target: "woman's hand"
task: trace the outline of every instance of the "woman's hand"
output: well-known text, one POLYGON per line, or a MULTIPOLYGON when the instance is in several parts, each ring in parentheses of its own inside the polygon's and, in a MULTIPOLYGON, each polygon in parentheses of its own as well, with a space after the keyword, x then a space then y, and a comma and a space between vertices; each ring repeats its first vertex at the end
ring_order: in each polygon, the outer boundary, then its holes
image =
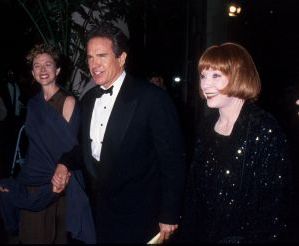
POLYGON ((55 172, 52 178, 53 190, 53 192, 57 193, 61 193, 66 187, 69 182, 69 181, 71 174, 65 165, 61 164, 58 164, 56 168, 55 172))
POLYGON ((0 186, 0 192, 9 192, 9 190, 7 188, 0 186))

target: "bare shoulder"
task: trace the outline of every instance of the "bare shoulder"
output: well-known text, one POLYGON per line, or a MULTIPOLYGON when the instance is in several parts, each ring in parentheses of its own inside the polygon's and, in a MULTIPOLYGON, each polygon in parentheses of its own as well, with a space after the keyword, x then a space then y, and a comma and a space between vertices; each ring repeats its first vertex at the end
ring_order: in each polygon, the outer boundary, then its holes
POLYGON ((76 101, 76 99, 72 96, 67 96, 64 103, 64 107, 66 108, 70 107, 72 109, 74 108, 76 101))
POLYGON ((67 96, 64 103, 63 110, 63 116, 66 120, 66 121, 70 122, 69 121, 72 115, 76 102, 75 98, 72 96, 67 96))

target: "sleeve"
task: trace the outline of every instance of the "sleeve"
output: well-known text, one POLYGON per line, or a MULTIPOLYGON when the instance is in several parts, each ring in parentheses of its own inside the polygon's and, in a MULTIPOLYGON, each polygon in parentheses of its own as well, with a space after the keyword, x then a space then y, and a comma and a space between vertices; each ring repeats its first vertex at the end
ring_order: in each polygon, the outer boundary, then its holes
POLYGON ((63 153, 59 159, 58 163, 65 165, 69 170, 77 170, 82 168, 83 159, 82 156, 81 151, 80 144, 78 144, 74 146, 70 151, 63 153))
POLYGON ((154 98, 151 109, 151 113, 149 122, 155 148, 158 154, 160 165, 159 165, 161 180, 161 197, 159 221, 162 223, 171 224, 177 224, 179 220, 184 186, 185 174, 185 156, 183 148, 183 141, 179 124, 177 113, 173 103, 167 93, 161 90, 154 98))
POLYGON ((262 131, 261 135, 265 141, 261 141, 260 152, 259 170, 257 171, 260 173, 258 183, 259 188, 257 190, 259 193, 259 208, 260 210, 258 214, 261 218, 255 218, 257 225, 259 237, 266 242, 274 242, 283 238, 286 232, 288 219, 287 217, 290 206, 291 184, 291 162, 290 162, 288 146, 286 138, 284 134, 278 126, 274 125, 269 127, 261 127, 262 131))
POLYGON ((200 138, 198 138, 195 145, 193 157, 188 172, 185 189, 184 196, 184 200, 182 218, 182 225, 179 231, 178 238, 178 243, 193 243, 199 241, 199 233, 201 230, 201 225, 199 217, 200 208, 200 198, 198 192, 200 186, 198 185, 199 180, 198 178, 201 174, 200 158, 202 158, 202 142, 200 138))

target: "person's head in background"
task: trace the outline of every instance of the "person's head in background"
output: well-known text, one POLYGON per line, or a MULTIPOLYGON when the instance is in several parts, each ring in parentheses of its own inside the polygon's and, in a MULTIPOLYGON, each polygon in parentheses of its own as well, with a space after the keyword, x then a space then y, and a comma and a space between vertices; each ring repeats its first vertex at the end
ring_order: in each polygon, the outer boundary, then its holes
POLYGON ((161 88, 166 89, 165 82, 164 78, 163 77, 160 73, 154 72, 153 72, 149 75, 148 79, 150 82, 161 88))

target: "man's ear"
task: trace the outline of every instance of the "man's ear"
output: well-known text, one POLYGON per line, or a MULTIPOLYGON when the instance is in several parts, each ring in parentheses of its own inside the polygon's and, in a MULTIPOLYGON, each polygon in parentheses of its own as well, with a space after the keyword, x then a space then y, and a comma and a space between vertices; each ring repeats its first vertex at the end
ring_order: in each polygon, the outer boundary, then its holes
POLYGON ((120 66, 123 67, 124 67, 126 61, 127 55, 127 53, 126 52, 122 52, 122 53, 119 57, 118 59, 119 61, 120 66))

